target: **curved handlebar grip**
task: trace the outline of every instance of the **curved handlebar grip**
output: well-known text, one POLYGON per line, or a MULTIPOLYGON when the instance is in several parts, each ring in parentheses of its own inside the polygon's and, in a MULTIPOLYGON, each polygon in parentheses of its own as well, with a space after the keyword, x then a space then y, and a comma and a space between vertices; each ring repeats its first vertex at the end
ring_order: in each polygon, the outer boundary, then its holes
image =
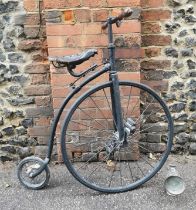
MULTIPOLYGON (((122 20, 123 18, 131 16, 131 15, 133 12, 133 10, 129 8, 126 9, 120 14, 116 17, 112 18, 111 21, 112 24, 122 20)), ((102 25, 102 29, 105 30, 108 26, 108 21, 106 22, 102 25)))
POLYGON ((122 20, 123 18, 131 16, 131 15, 133 12, 133 10, 129 8, 128 8, 123 11, 122 12, 122 13, 114 19, 118 20, 122 20))

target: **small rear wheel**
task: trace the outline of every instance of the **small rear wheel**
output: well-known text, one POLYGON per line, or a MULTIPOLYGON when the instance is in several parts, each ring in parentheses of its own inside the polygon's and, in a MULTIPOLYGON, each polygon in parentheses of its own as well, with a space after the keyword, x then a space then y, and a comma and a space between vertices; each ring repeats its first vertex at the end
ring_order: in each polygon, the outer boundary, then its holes
POLYGON ((41 189, 48 185, 49 180, 50 176, 50 172, 48 166, 46 166, 44 170, 38 175, 35 177, 31 177, 31 174, 35 172, 39 169, 44 162, 43 160, 37 157, 26 157, 28 158, 24 158, 19 164, 17 168, 17 175, 19 180, 22 185, 29 189, 31 189, 36 190, 41 189))
POLYGON ((169 110, 163 100, 153 90, 146 86, 141 84, 125 81, 120 81, 119 85, 121 101, 121 105, 124 124, 124 140, 119 140, 119 137, 113 111, 112 112, 111 95, 112 82, 110 82, 100 85, 90 90, 79 98, 68 111, 68 114, 62 126, 61 141, 63 159, 68 169, 77 180, 89 188, 106 193, 115 193, 122 192, 134 189, 152 178, 161 168, 165 162, 171 150, 173 135, 173 122, 169 110))

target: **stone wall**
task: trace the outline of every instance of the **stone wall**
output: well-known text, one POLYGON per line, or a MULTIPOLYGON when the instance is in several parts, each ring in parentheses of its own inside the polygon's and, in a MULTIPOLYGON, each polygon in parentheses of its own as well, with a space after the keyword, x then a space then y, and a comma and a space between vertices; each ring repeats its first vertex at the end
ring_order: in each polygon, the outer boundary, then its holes
POLYGON ((39 7, 41 7, 41 2, 36 1, 36 5, 32 6, 33 1, 25 0, 24 5, 22 0, 16 0, 12 1, 0 1, 0 57, 0 161, 13 160, 34 154, 35 153, 39 154, 42 149, 41 145, 45 144, 48 138, 50 121, 53 111, 51 104, 50 93, 50 81, 49 66, 47 60, 47 52, 45 44, 45 30, 42 24, 44 24, 44 20, 39 16, 39 7))
POLYGON ((141 17, 142 19, 142 45, 145 50, 145 57, 141 63, 141 67, 143 82, 153 87, 156 91, 160 93, 168 104, 174 120, 175 126, 175 135, 173 151, 175 153, 183 153, 189 152, 192 154, 196 154, 196 117, 195 113, 196 109, 195 100, 196 82, 195 78, 196 62, 196 40, 195 36, 196 30, 195 26, 196 18, 196 0, 157 0, 156 2, 152 0, 142 0, 142 6, 143 8, 141 17))

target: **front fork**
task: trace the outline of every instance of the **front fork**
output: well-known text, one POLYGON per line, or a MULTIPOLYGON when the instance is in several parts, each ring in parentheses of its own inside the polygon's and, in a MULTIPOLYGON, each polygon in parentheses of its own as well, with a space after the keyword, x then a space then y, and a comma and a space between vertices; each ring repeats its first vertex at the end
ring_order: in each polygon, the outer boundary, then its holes
POLYGON ((122 111, 120 96, 119 82, 117 73, 115 72, 111 72, 110 75, 110 81, 112 81, 112 87, 110 89, 111 96, 112 108, 112 112, 114 121, 114 125, 115 131, 117 131, 119 135, 119 141, 122 142, 124 141, 124 134, 125 136, 124 127, 122 111))

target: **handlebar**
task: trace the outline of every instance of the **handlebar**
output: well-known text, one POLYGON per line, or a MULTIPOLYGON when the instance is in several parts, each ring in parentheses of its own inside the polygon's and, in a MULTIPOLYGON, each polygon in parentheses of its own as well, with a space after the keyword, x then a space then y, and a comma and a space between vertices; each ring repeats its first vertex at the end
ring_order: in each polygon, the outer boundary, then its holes
POLYGON ((102 29, 105 30, 108 26, 108 24, 112 24, 116 23, 118 28, 120 26, 119 22, 126 17, 132 16, 131 15, 133 12, 133 10, 129 8, 128 8, 123 11, 122 12, 122 13, 115 17, 109 18, 107 22, 106 22, 102 25, 102 29))

